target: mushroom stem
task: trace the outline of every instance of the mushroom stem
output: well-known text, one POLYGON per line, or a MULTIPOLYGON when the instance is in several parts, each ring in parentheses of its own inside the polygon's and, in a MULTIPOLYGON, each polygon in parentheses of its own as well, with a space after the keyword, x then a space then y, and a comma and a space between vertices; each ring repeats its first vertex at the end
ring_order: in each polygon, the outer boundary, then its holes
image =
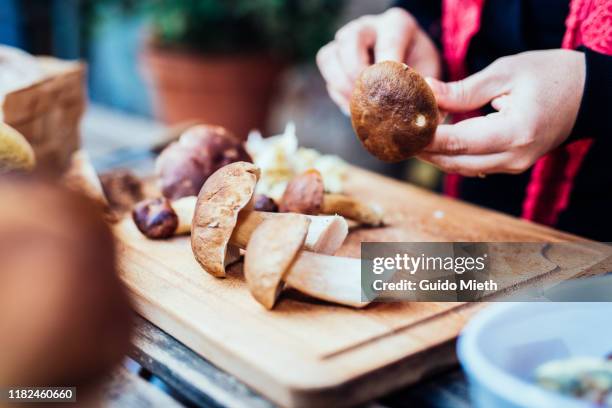
POLYGON ((272 309, 283 286, 291 287, 307 295, 326 301, 358 308, 366 306, 369 302, 362 300, 361 275, 361 260, 353 258, 338 257, 310 252, 303 249, 310 221, 297 214, 287 214, 285 219, 271 218, 261 223, 253 233, 247 247, 244 262, 244 272, 247 284, 254 298, 267 309, 272 309))
MULTIPOLYGON (((304 247, 311 251, 330 255, 336 252, 344 241, 348 233, 348 226, 346 220, 339 216, 313 216, 301 215, 310 219, 310 224, 304 247)), ((188 196, 170 202, 169 206, 164 209, 170 216, 173 211, 178 218, 178 223, 173 233, 161 235, 152 230, 148 231, 146 227, 138 227, 145 236, 154 239, 167 238, 174 235, 189 234, 197 200, 196 196, 188 196)), ((237 224, 230 239, 230 243, 241 248, 245 249, 252 232, 264 221, 271 218, 286 217, 290 214, 253 211, 249 211, 245 209, 239 213, 237 224)), ((138 225, 138 217, 150 216, 151 212, 144 212, 137 214, 134 218, 138 225)), ((142 221, 141 225, 149 225, 142 221)), ((162 218, 158 212, 157 217, 162 218)), ((150 201, 152 205, 155 201, 150 201)))
POLYGON ((369 302, 362 301, 361 274, 361 260, 356 258, 338 257, 314 253, 302 250, 297 255, 284 279, 286 285, 312 297, 343 305, 359 308, 367 306, 369 302))
POLYGON ((196 196, 188 196, 177 199, 171 202, 171 206, 173 210, 174 210, 178 217, 178 224, 177 228, 175 232, 176 235, 181 235, 190 233, 193 216, 196 204, 197 198, 196 196))
MULTIPOLYGON (((316 216, 300 215, 310 219, 310 223, 304 245, 305 249, 315 252, 332 255, 339 249, 348 234, 348 226, 346 220, 339 216, 316 216)), ((248 242, 254 230, 264 221, 270 219, 282 219, 283 217, 294 216, 297 214, 283 213, 271 213, 255 211, 248 211, 244 210, 239 215, 237 223, 229 242, 241 248, 246 248, 248 242)))
POLYGON ((378 210, 371 206, 347 195, 341 194, 333 194, 325 193, 322 175, 316 169, 310 169, 305 172, 293 178, 288 184, 283 194, 279 207, 280 212, 288 212, 317 215, 320 214, 336 214, 355 221, 362 225, 375 226, 379 226, 383 224, 382 215, 382 211, 378 210))
POLYGON ((383 224, 382 212, 373 207, 354 198, 343 194, 330 194, 326 193, 323 197, 323 201, 321 207, 321 214, 337 214, 357 222, 364 225, 375 226, 379 226, 383 224))

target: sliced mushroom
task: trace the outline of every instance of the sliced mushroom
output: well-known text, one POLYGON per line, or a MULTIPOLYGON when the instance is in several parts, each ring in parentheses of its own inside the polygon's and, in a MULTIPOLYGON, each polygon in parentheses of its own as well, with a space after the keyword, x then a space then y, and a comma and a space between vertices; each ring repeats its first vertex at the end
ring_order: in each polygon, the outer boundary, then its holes
POLYGON ((379 226, 383 224, 383 219, 381 211, 352 197, 341 194, 329 194, 324 192, 323 178, 317 170, 311 169, 292 179, 287 186, 280 203, 280 212, 293 212, 305 214, 337 214, 357 222, 362 225, 375 226, 379 226))
POLYGON ((306 218, 310 221, 307 235, 304 246, 305 248, 314 252, 328 254, 334 254, 340 247, 348 234, 348 225, 345 219, 339 216, 314 216, 283 213, 274 213, 255 211, 243 210, 238 217, 238 223, 232 234, 230 242, 242 248, 246 247, 254 230, 264 221, 270 219, 278 219, 283 220, 296 215, 306 218))
POLYGON ((244 258, 249 260, 249 269, 245 268, 245 276, 251 292, 257 301, 269 309, 273 307, 279 292, 282 288, 281 284, 292 262, 303 246, 306 238, 310 221, 306 218, 296 215, 288 215, 283 222, 264 222, 256 229, 251 237, 253 242, 248 245, 248 251, 244 258), (275 239, 265 241, 270 235, 274 235, 275 239), (252 257, 260 258, 254 261, 252 257))
POLYGON ((293 214, 291 219, 272 218, 264 221, 253 233, 247 247, 244 266, 245 277, 250 290, 255 299, 268 309, 272 309, 279 294, 285 285, 315 298, 352 307, 365 307, 369 302, 362 301, 361 278, 361 264, 359 259, 318 254, 303 250, 302 242, 306 239, 307 223, 293 214))
MULTIPOLYGON (((245 249, 253 231, 266 219, 278 219, 282 221, 293 215, 254 211, 249 208, 259 173, 258 168, 251 163, 236 162, 222 168, 210 176, 202 188, 195 206, 183 206, 177 209, 185 212, 178 216, 179 220, 189 220, 189 209, 193 213, 192 232, 192 247, 195 257, 206 271, 217 277, 225 277, 225 255, 228 244, 245 249)), ((309 221, 305 243, 306 248, 318 252, 332 254, 336 252, 348 234, 348 226, 344 218, 337 216, 324 217, 299 215, 309 221)), ((178 231, 189 226, 178 225, 178 231)))

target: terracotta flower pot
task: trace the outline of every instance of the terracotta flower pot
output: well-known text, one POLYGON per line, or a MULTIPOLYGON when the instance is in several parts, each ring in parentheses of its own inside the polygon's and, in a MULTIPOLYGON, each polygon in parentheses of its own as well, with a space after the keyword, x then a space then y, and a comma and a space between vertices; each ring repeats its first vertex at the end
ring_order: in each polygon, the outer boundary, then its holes
POLYGON ((149 45, 144 48, 141 60, 147 78, 154 94, 154 107, 157 117, 170 124, 193 119, 199 119, 209 123, 225 126, 244 139, 249 131, 254 128, 264 129, 269 107, 276 83, 282 68, 282 64, 263 54, 238 55, 221 55, 209 56, 183 51, 169 50, 149 45))

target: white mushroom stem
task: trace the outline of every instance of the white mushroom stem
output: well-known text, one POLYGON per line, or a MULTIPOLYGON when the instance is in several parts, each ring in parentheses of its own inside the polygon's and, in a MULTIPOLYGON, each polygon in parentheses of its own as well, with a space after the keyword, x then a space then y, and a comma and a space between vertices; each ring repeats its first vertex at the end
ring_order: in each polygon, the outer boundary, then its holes
POLYGON ((186 196, 171 202, 171 206, 177 215, 178 217, 178 225, 175 234, 178 235, 189 234, 191 230, 191 225, 196 204, 197 198, 196 196, 186 196))
POLYGON ((360 259, 343 257, 337 257, 304 251, 300 251, 286 274, 285 281, 286 285, 312 297, 335 303, 359 308, 367 306, 370 302, 362 300, 361 275, 361 264, 360 259))
POLYGON ((342 194, 334 194, 326 193, 323 197, 323 201, 321 207, 321 214, 337 214, 360 223, 360 224, 372 226, 379 226, 383 224, 383 215, 381 210, 362 202, 350 196, 342 194))
MULTIPOLYGON (((333 255, 343 243, 348 233, 348 225, 345 219, 339 216, 313 216, 303 215, 311 220, 305 243, 305 248, 314 252, 333 255)), ((230 243, 241 248, 245 248, 252 233, 265 219, 284 217, 288 214, 244 210, 240 212, 237 224, 230 239, 230 243)), ((197 200, 196 196, 188 196, 172 201, 171 206, 177 215, 179 222, 175 234, 189 234, 197 200)))
MULTIPOLYGON (((348 225, 345 219, 339 216, 316 216, 300 215, 310 219, 310 223, 304 246, 308 250, 315 252, 332 255, 339 249, 348 234, 348 225)), ((282 219, 282 217, 293 216, 297 214, 275 213, 243 210, 239 215, 237 224, 230 239, 231 243, 241 248, 245 248, 254 230, 264 221, 270 219, 282 219)))

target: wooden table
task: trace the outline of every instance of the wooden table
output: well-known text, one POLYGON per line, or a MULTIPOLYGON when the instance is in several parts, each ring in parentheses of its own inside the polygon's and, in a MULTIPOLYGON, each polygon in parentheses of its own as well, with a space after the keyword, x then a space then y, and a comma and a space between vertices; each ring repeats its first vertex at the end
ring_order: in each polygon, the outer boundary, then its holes
MULTIPOLYGON (((221 406, 270 407, 274 405, 234 377, 219 369, 146 320, 139 318, 135 329, 134 346, 128 356, 142 367, 139 373, 122 368, 109 382, 105 391, 107 406, 221 406), (147 380, 152 376, 160 380, 167 386, 168 394, 147 380)), ((156 142, 164 128, 153 122, 94 107, 88 113, 83 125, 84 145, 90 154, 98 171, 102 172, 117 167, 131 168, 142 174, 151 172, 153 157, 146 148, 156 142)), ((459 367, 440 373, 417 385, 401 390, 370 403, 371 407, 393 407, 412 406, 435 407, 470 407, 466 381, 459 367)))
MULTIPOLYGON (((171 405, 182 404, 193 406, 272 406, 271 402, 259 395, 241 381, 221 370, 146 320, 138 319, 133 348, 129 356, 142 367, 141 376, 135 375, 133 371, 122 370, 115 375, 107 388, 109 405, 126 406, 171 405), (170 393, 165 394, 145 380, 152 376, 161 380, 170 393)), ((470 405, 465 379, 458 367, 442 373, 429 373, 430 377, 417 385, 400 390, 371 402, 369 406, 413 406, 452 407, 470 405)), ((89 151, 99 172, 115 167, 130 167, 146 173, 152 168, 153 155, 147 153, 147 146, 156 141, 151 135, 153 130, 139 132, 132 129, 132 135, 142 132, 148 136, 148 141, 131 140, 127 135, 117 136, 117 132, 108 130, 109 117, 105 117, 105 134, 112 134, 124 143, 112 148, 107 144, 98 144, 105 149, 95 149, 95 137, 86 138, 85 147, 93 146, 89 151)), ((413 187, 401 187, 421 201, 434 200, 437 206, 448 210, 461 225, 449 222, 435 230, 435 225, 426 224, 428 228, 420 230, 425 237, 435 237, 451 239, 458 236, 468 241, 475 237, 460 235, 456 231, 464 231, 469 213, 473 216, 474 208, 455 202, 443 201, 431 194, 420 191, 408 191, 413 187)), ((525 223, 490 212, 482 211, 483 218, 472 221, 499 224, 499 229, 504 231, 499 237, 505 238, 515 236, 524 240, 525 236, 534 240, 571 240, 572 236, 556 231, 525 223)), ((403 190, 396 189, 394 197, 389 187, 389 197, 381 197, 385 203, 398 203, 398 194, 403 197, 403 190)), ((487 235, 483 239, 496 240, 496 227, 487 235)), ((448 350, 452 350, 453 344, 449 339, 448 350)), ((394 183, 380 179, 381 184, 394 183)), ((243 377, 250 383, 254 377, 243 377)), ((357 244, 363 240, 353 236, 357 244)), ((208 354, 215 362, 218 357, 208 354)), ((173 255, 163 259, 177 259, 173 255)), ((146 253, 157 253, 148 249, 146 253)), ((419 216, 410 212, 410 216, 419 216)), ((125 124, 118 127, 125 129, 125 124)), ((408 239, 399 237, 400 241, 408 239)))

